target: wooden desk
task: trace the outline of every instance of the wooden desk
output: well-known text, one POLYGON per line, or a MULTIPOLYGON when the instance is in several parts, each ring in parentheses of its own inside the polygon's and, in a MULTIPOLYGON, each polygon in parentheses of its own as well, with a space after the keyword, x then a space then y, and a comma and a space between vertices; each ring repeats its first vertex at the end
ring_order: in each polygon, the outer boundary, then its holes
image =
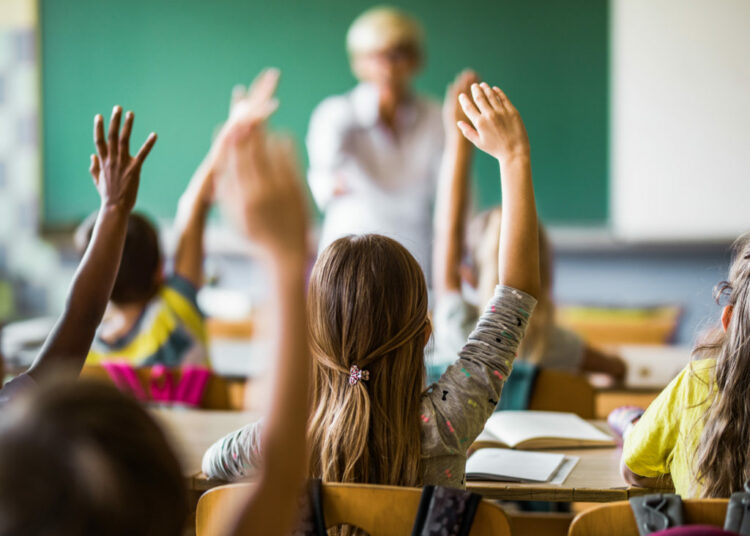
POLYGON ((629 487, 622 479, 619 470, 621 448, 586 448, 588 449, 547 450, 543 452, 560 453, 580 457, 579 462, 562 485, 469 481, 467 485, 468 489, 491 499, 566 502, 605 502, 625 500, 633 496, 653 493, 653 490, 629 487))
MULTIPOLYGON (((621 448, 587 448, 551 450, 544 452, 557 452, 580 457, 579 462, 562 485, 509 483, 503 482, 468 482, 468 488, 491 499, 552 501, 557 502, 604 502, 625 500, 633 496, 646 494, 654 491, 645 489, 628 487, 621 478, 619 471, 621 448)), ((192 492, 201 493, 226 482, 208 479, 201 472, 201 461, 204 452, 213 442, 230 432, 258 419, 260 415, 253 413, 219 411, 152 409, 152 414, 163 427, 174 445, 184 469, 188 487, 192 492)))
POLYGON ((176 452, 184 473, 190 480, 191 488, 193 476, 200 473, 203 454, 211 444, 225 435, 251 422, 257 421, 261 416, 256 413, 229 411, 216 411, 189 409, 165 409, 160 408, 149 410, 153 416, 162 427, 176 452))

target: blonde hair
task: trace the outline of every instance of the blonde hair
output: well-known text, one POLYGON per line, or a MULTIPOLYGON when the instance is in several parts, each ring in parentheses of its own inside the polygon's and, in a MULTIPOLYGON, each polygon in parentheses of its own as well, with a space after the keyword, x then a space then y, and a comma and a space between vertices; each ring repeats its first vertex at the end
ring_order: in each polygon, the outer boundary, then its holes
POLYGON ((413 47, 414 51, 420 54, 422 49, 423 39, 423 32, 420 24, 413 18, 402 11, 392 7, 380 6, 369 9, 357 17, 349 28, 346 39, 348 55, 353 56, 385 49, 390 47, 402 45, 413 47))
POLYGON ((717 301, 724 296, 733 310, 725 332, 716 329, 695 350, 696 355, 717 357, 714 372, 715 385, 712 381, 708 399, 710 404, 704 415, 704 428, 695 452, 696 482, 701 488, 702 497, 729 497, 733 492, 742 490, 744 482, 750 478, 750 451, 747 446, 750 435, 750 235, 746 235, 737 240, 734 246, 734 258, 727 280, 717 286, 715 293, 717 301))
POLYGON ((308 430, 311 446, 311 475, 327 481, 419 486, 422 482, 420 407, 425 378, 424 358, 425 330, 429 327, 426 283, 420 267, 411 254, 396 241, 379 235, 340 238, 325 249, 314 266, 309 287, 308 307, 311 347, 313 355, 313 409, 308 430), (349 374, 352 364, 369 372, 369 380, 350 385, 349 374))
MULTIPOLYGON (((498 282, 498 259, 502 212, 499 206, 476 215, 467 230, 467 248, 477 275, 477 287, 481 308, 491 300, 498 282)), ((534 313, 529 322, 524 339, 519 348, 518 356, 538 365, 548 348, 550 336, 555 320, 555 308, 552 296, 552 257, 551 248, 546 233, 541 225, 539 225, 539 234, 541 290, 534 313)))

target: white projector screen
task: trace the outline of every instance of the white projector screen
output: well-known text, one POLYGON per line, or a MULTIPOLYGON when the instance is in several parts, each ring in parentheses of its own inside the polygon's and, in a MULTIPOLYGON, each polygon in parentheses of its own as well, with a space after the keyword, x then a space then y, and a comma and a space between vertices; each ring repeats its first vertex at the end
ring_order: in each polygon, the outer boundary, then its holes
POLYGON ((611 0, 611 173, 610 210, 614 233, 618 238, 636 241, 682 241, 731 239, 750 229, 750 0, 611 0))

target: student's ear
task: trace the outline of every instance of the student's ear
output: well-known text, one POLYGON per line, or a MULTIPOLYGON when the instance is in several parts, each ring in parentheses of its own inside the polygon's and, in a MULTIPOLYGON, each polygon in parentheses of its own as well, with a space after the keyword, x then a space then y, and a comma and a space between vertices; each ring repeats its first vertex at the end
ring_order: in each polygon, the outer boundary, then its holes
POLYGON ((723 330, 726 332, 733 312, 733 305, 728 305, 724 307, 722 312, 721 321, 723 330))
POLYGON ((432 334, 432 326, 431 321, 428 320, 427 324, 424 330, 424 343, 425 347, 427 345, 432 334))

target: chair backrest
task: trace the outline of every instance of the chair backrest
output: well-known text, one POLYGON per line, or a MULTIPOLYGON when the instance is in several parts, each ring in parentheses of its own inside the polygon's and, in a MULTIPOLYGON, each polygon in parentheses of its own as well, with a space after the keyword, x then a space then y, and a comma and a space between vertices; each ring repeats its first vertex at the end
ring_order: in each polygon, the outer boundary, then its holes
MULTIPOLYGON (((638 536, 639 532, 630 505, 628 501, 620 501, 599 506, 581 513, 572 522, 568 536, 591 536, 605 534, 609 536, 638 536)), ((701 524, 722 527, 725 519, 728 501, 727 499, 684 499, 683 504, 684 524, 701 524)))
MULTIPOLYGON (((219 410, 243 410, 245 406, 245 389, 247 381, 241 378, 226 378, 212 374, 209 379, 203 394, 200 406, 202 409, 219 410)), ((104 368, 98 365, 85 365, 80 375, 81 378, 112 383, 110 376, 104 368)), ((135 369, 141 383, 145 388, 151 376, 151 369, 147 367, 135 369)))
POLYGON ((572 412, 585 419, 595 419, 595 391, 585 376, 550 369, 540 368, 536 378, 529 405, 529 410, 572 412))
MULTIPOLYGON (((411 533, 422 493, 422 489, 389 486, 350 484, 325 484, 323 488, 324 506, 324 514, 328 528, 344 524, 356 526, 364 530, 371 536, 389 536, 411 533)), ((231 484, 214 488, 202 495, 199 501, 196 516, 196 536, 206 536, 218 533, 219 524, 231 516, 247 497, 251 484, 231 484)), ((477 510, 470 536, 510 536, 509 521, 502 509, 494 503, 484 500, 477 510)))

